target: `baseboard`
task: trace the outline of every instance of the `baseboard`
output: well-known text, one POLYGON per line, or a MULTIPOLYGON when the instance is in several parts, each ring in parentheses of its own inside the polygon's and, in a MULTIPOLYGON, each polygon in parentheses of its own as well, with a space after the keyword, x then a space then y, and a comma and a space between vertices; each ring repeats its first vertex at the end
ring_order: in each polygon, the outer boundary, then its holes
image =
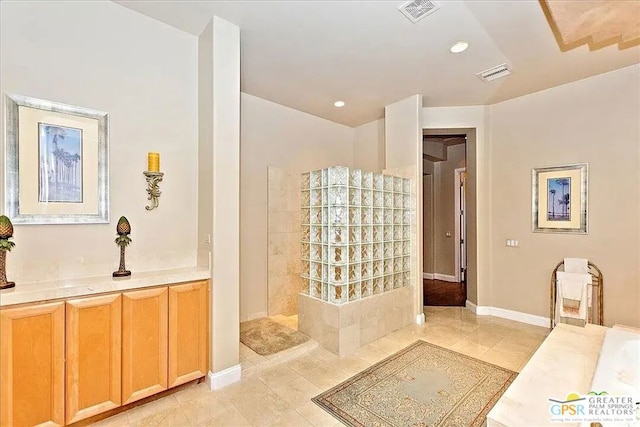
POLYGON ((423 325, 425 322, 425 314, 423 313, 419 313, 421 314, 416 315, 416 322, 414 322, 418 325, 423 325))
POLYGON ((432 273, 424 273, 423 271, 423 279, 432 280, 434 279, 434 274, 432 273))
POLYGON ((261 312, 260 312, 248 315, 240 318, 240 322, 243 322, 261 318, 263 318, 267 317, 267 312, 265 311, 261 312))
POLYGON ((209 372, 206 378, 206 382, 212 392, 213 391, 217 390, 241 380, 241 365, 239 364, 215 373, 209 372))
POLYGON ((438 280, 450 282, 457 282, 455 276, 447 275, 436 273, 433 275, 435 280, 438 280))
POLYGON ((495 307, 483 306, 479 306, 467 300, 465 304, 465 307, 479 316, 484 316, 489 315, 516 321, 542 327, 549 327, 549 318, 541 316, 506 309, 495 307))

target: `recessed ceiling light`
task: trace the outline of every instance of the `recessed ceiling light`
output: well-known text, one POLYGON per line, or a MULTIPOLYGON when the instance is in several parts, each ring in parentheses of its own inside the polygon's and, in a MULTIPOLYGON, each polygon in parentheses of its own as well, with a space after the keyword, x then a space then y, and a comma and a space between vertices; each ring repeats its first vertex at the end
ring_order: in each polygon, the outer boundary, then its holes
POLYGON ((340 108, 344 106, 345 106, 345 102, 340 100, 335 102, 334 101, 334 106, 340 108))
POLYGON ((460 53, 466 50, 468 47, 469 46, 467 42, 461 41, 460 41, 451 46, 450 51, 453 53, 460 53))

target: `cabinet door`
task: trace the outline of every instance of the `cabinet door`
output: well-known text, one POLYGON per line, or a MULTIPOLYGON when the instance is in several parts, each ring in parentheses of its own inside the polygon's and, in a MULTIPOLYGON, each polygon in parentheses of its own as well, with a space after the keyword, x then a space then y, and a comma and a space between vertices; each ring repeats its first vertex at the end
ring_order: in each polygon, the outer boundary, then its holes
POLYGON ((78 421, 120 406, 121 402, 121 304, 122 298, 120 294, 69 300, 66 304, 66 422, 70 423, 78 421))
POLYGON ((207 372, 208 363, 207 358, 208 330, 208 282, 202 281, 169 287, 169 388, 205 376, 207 372))
POLYGON ((168 292, 167 287, 123 293, 122 306, 122 399, 124 405, 167 389, 167 359, 168 337, 167 333, 168 311, 168 292))
POLYGON ((0 311, 0 397, 0 426, 56 425, 64 425, 64 302, 32 305, 0 311))

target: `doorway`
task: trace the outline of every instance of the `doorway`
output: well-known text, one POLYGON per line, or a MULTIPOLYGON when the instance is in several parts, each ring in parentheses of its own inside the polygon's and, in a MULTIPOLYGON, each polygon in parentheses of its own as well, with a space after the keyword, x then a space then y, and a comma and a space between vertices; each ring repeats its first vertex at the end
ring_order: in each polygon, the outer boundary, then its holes
POLYGON ((465 211, 466 199, 466 158, 467 132, 440 130, 423 130, 423 137, 423 220, 424 242, 423 302, 425 306, 465 306, 467 295, 467 273, 466 262, 467 258, 466 219, 465 211))

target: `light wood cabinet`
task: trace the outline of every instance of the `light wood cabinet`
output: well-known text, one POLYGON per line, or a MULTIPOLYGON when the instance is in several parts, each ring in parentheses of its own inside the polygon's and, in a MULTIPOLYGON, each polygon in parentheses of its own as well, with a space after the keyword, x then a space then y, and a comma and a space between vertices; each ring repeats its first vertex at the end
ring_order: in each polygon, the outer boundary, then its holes
POLYGON ((0 408, 0 426, 11 426, 45 425, 49 426, 64 425, 64 323, 65 307, 64 302, 51 303, 0 310, 0 393, 1 397, 0 408))
POLYGON ((121 402, 121 294, 110 295, 70 300, 66 302, 66 422, 70 423, 78 421, 120 406, 121 402))
POLYGON ((169 353, 168 368, 169 378, 168 382, 171 387, 202 377, 207 373, 208 359, 208 286, 206 281, 177 285, 169 287, 169 353))
POLYGON ((168 316, 168 288, 155 288, 146 290, 127 292, 123 294, 122 307, 122 403, 126 404, 149 396, 167 389, 167 356, 168 342, 167 338, 168 316))

